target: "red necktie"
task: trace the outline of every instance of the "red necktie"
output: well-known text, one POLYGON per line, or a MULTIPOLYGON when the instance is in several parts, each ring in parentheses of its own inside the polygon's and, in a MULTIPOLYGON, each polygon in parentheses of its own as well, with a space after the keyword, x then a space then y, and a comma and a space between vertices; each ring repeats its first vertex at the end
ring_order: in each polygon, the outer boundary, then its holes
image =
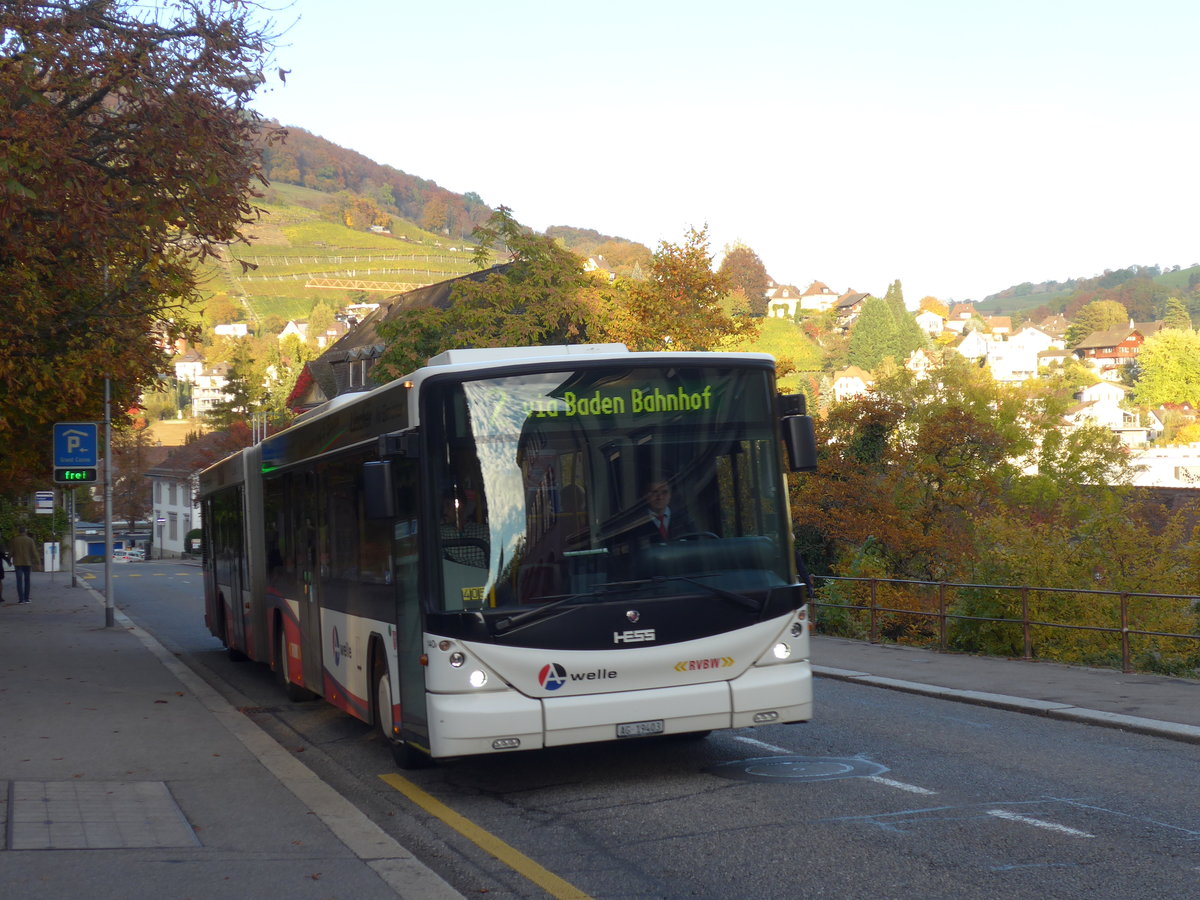
POLYGON ((661 515, 658 517, 659 531, 662 538, 666 539, 668 536, 667 524, 665 515, 661 515))

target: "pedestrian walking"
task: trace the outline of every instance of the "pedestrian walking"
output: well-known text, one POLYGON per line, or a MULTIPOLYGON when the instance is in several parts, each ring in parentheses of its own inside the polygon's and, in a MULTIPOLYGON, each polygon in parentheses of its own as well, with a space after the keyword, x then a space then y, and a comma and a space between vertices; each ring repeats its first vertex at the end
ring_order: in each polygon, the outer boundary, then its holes
POLYGON ((28 534, 26 526, 20 526, 18 535, 13 539, 9 548, 9 554, 16 576, 18 604, 30 603, 30 578, 32 569, 37 563, 37 548, 33 540, 28 534))

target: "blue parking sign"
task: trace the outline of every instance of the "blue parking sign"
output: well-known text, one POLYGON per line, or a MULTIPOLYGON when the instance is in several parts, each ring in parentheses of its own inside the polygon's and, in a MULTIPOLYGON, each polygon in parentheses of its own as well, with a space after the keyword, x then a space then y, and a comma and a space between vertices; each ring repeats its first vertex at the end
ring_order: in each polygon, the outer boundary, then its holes
POLYGON ((96 467, 98 463, 98 427, 96 423, 55 423, 54 428, 53 448, 54 452, 54 467, 59 468, 82 467, 96 467))

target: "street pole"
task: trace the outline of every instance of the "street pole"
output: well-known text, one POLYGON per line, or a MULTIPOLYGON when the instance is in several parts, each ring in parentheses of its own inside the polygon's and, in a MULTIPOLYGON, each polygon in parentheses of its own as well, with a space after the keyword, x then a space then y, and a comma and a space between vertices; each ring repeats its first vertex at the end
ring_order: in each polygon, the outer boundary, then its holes
POLYGON ((112 573, 113 539, 112 526, 113 480, 113 459, 111 435, 111 380, 106 376, 105 383, 105 473, 104 496, 105 532, 105 627, 113 627, 115 623, 114 593, 112 573))

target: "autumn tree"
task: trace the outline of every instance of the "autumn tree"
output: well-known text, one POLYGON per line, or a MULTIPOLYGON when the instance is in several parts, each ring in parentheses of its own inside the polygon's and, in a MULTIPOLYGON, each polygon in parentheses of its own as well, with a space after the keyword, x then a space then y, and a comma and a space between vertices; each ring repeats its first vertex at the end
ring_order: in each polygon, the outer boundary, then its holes
POLYGON ((8 0, 0 8, 0 286, 6 309, 0 326, 0 492, 26 486, 49 474, 49 431, 52 422, 100 417, 105 376, 112 377, 117 405, 129 404, 166 365, 159 344, 188 332, 181 310, 197 298, 197 265, 240 238, 257 213, 251 186, 261 179, 260 156, 252 141, 263 122, 247 103, 264 80, 263 69, 272 49, 266 27, 253 21, 251 6, 236 0, 186 0, 149 8, 132 0, 8 0))
POLYGON ((706 226, 699 229, 690 228, 680 244, 662 241, 653 256, 648 276, 643 280, 618 281, 604 298, 602 315, 596 329, 607 340, 625 343, 631 350, 715 350, 756 333, 757 329, 752 319, 730 316, 721 308, 721 300, 728 291, 728 282, 720 273, 713 271, 707 230, 706 226))
POLYGON ((764 264, 755 252, 749 247, 738 242, 731 247, 727 247, 724 258, 718 270, 718 275, 725 279, 733 290, 740 292, 746 299, 751 315, 764 316, 767 310, 767 292, 770 280, 764 264))

